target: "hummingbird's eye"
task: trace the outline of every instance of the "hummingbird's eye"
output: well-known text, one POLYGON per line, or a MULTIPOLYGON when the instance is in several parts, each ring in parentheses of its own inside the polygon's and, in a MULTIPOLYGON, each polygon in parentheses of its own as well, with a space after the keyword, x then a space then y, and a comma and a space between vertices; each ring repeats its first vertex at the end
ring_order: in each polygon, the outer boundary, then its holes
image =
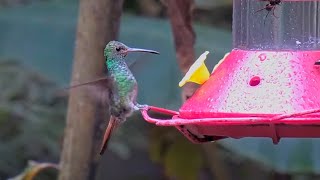
POLYGON ((116 47, 116 51, 118 51, 118 53, 121 49, 121 47, 116 47))

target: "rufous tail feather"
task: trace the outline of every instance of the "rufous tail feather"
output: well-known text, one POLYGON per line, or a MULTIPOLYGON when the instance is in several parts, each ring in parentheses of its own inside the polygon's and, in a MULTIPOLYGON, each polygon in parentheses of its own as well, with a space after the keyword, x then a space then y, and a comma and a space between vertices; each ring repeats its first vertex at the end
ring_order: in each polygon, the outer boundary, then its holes
POLYGON ((108 142, 111 136, 113 131, 116 127, 116 117, 112 116, 110 116, 110 119, 106 130, 104 136, 102 143, 102 145, 100 151, 100 155, 104 155, 103 154, 105 151, 108 145, 108 142))

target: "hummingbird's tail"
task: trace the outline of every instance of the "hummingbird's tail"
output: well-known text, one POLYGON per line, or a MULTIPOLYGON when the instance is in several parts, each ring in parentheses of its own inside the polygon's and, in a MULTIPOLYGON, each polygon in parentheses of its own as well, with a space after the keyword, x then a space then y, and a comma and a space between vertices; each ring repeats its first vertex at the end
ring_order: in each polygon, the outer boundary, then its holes
POLYGON ((108 145, 108 142, 110 138, 112 133, 116 127, 118 122, 117 123, 117 119, 116 117, 111 115, 110 118, 107 128, 105 132, 102 144, 100 151, 100 155, 104 155, 103 154, 106 149, 108 145))

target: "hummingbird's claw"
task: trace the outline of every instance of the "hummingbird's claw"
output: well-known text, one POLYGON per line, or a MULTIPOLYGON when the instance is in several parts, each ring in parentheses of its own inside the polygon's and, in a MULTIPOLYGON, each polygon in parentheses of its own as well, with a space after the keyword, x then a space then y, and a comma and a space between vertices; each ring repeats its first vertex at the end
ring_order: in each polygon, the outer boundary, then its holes
POLYGON ((136 109, 134 110, 142 110, 148 107, 148 105, 144 104, 145 105, 136 104, 135 107, 136 109))

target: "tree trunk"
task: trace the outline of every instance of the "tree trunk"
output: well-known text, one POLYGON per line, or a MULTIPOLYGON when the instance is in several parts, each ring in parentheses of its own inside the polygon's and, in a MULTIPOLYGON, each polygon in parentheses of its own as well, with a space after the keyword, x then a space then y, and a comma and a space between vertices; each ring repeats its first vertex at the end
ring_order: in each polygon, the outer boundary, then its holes
MULTIPOLYGON (((59 180, 77 180, 94 179, 95 175, 96 166, 99 159, 98 152, 102 134, 103 118, 97 119, 96 115, 107 109, 97 109, 97 103, 92 101, 88 95, 82 90, 77 90, 70 94, 66 128, 61 159, 61 171, 59 176, 59 180)), ((102 75, 104 70, 104 63, 103 50, 107 42, 117 38, 120 22, 123 0, 80 0, 79 15, 75 48, 74 64, 72 78, 72 84, 77 84, 92 80, 102 75)))
MULTIPOLYGON (((192 21, 194 2, 193 0, 162 0, 167 7, 172 29, 175 47, 176 49, 176 55, 180 69, 184 75, 195 61, 195 56, 194 47, 196 36, 192 26, 192 21)), ((208 164, 212 173, 215 177, 215 179, 228 179, 227 173, 221 168, 222 162, 217 159, 214 159, 214 167, 211 162, 208 162, 208 164)), ((198 87, 199 86, 193 83, 188 83, 183 87, 182 96, 182 100, 184 101, 190 97, 191 97, 198 87)), ((213 145, 211 149, 204 146, 203 147, 206 158, 210 158, 217 154, 215 146, 213 145)), ((213 162, 213 158, 208 160, 213 162)))
MULTIPOLYGON (((196 36, 193 29, 192 24, 192 17, 193 13, 192 13, 194 6, 194 0, 162 0, 167 7, 169 17, 173 34, 174 42, 176 51, 176 55, 180 69, 184 75, 188 70, 195 60, 195 56, 194 47, 196 36)), ((188 83, 183 87, 182 96, 182 100, 184 101, 192 96, 192 95, 198 87, 195 83, 188 83)))

